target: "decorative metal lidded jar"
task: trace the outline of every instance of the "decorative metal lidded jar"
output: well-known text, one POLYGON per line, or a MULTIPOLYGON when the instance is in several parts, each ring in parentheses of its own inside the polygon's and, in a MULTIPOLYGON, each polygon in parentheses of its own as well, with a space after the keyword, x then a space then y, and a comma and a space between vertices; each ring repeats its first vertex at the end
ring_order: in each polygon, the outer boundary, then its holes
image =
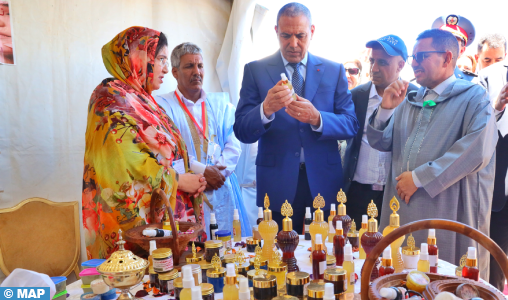
POLYGON ((282 260, 287 266, 288 272, 300 271, 299 270, 296 257, 294 256, 294 252, 298 245, 299 241, 299 236, 297 232, 293 230, 292 221, 289 217, 293 216, 293 209, 286 199, 286 202, 282 205, 281 214, 286 217, 283 220, 283 230, 277 234, 277 243, 283 254, 282 256, 282 260))
POLYGON ((208 283, 212 284, 216 293, 222 293, 225 284, 224 280, 226 269, 222 267, 222 264, 220 258, 216 255, 215 255, 212 260, 211 265, 212 265, 212 269, 208 269, 207 273, 208 283))
POLYGON ((136 299, 143 300, 133 296, 129 291, 130 288, 141 282, 145 274, 145 270, 149 265, 148 261, 135 255, 131 251, 123 249, 125 242, 122 237, 122 231, 118 230, 119 240, 115 243, 119 246, 119 250, 113 253, 110 258, 95 269, 100 273, 105 283, 112 288, 118 288, 121 292, 118 298, 120 300, 132 300, 136 299))

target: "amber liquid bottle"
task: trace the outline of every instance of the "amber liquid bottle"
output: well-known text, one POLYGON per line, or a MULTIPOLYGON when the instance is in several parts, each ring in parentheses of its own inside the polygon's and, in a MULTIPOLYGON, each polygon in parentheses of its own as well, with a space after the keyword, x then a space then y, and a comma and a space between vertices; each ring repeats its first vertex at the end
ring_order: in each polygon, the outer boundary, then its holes
POLYGON ((479 281, 479 270, 477 266, 476 247, 468 247, 468 252, 466 261, 466 265, 463 267, 462 272, 462 277, 477 281, 479 281))
POLYGON ((435 235, 435 229, 429 229, 429 232, 427 240, 429 257, 430 268, 430 272, 433 273, 438 273, 438 247, 436 243, 437 241, 435 235))
POLYGON ((344 238, 347 238, 347 233, 349 230, 351 226, 352 220, 346 213, 346 206, 343 204, 347 202, 347 201, 345 193, 344 193, 341 188, 337 195, 337 201, 341 203, 337 206, 337 214, 333 219, 333 225, 336 226, 336 221, 341 221, 344 234, 344 238))
POLYGON ((299 241, 299 236, 297 232, 293 230, 292 221, 289 217, 293 215, 293 211, 291 205, 286 201, 281 208, 281 214, 287 218, 283 219, 282 223, 283 230, 277 234, 277 243, 283 254, 282 257, 282 261, 287 264, 287 272, 296 272, 300 270, 297 264, 297 260, 294 254, 294 252, 298 245, 299 241))
MULTIPOLYGON (((383 235, 378 232, 378 224, 376 218, 378 215, 378 211, 372 199, 368 207, 368 215, 371 217, 368 222, 368 230, 362 235, 361 242, 362 246, 365 251, 367 258, 372 250, 383 237, 383 235)), ((371 276, 371 282, 379 276, 378 268, 374 266, 371 276)), ((376 265, 379 263, 376 259, 376 265)))
POLYGON ((278 231, 278 226, 276 222, 272 218, 272 212, 269 208, 270 203, 267 195, 265 195, 264 203, 265 209, 263 213, 264 218, 262 222, 258 226, 259 232, 263 239, 264 243, 262 249, 262 253, 261 255, 263 260, 268 260, 268 262, 272 262, 272 257, 274 242, 276 236, 278 231))
POLYGON ((391 253, 391 249, 392 248, 388 247, 384 250, 381 266, 379 269, 379 276, 385 276, 383 275, 393 274, 395 271, 394 266, 393 268, 391 253))
POLYGON ((342 225, 342 221, 337 221, 336 224, 336 233, 333 239, 334 250, 334 254, 336 259, 336 266, 343 266, 344 258, 344 251, 345 241, 343 233, 342 225))
POLYGON ((324 272, 327 267, 326 262, 326 253, 323 248, 322 234, 316 234, 315 239, 315 249, 312 253, 312 264, 313 276, 313 280, 322 279, 324 278, 324 272))

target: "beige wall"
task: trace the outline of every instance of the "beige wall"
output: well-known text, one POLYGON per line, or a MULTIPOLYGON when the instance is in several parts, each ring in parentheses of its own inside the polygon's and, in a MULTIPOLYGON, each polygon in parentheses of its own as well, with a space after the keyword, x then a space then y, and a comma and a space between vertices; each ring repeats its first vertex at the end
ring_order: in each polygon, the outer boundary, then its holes
MULTIPOLYGON (((11 207, 29 197, 43 197, 57 202, 74 201, 81 202, 81 193, 85 131, 88 101, 93 90, 102 79, 110 77, 103 65, 100 51, 102 46, 127 27, 136 25, 150 27, 162 31, 167 35, 170 49, 184 41, 194 42, 203 48, 206 72, 205 89, 212 92, 222 91, 214 68, 223 41, 231 9, 231 0, 173 0, 169 1, 147 0, 11 0, 11 16, 13 20, 16 66, 0 65, 0 185, 0 208, 11 207)), ((153 94, 167 93, 175 89, 176 83, 169 73, 161 89, 153 94)), ((85 242, 82 238, 82 258, 85 242)))

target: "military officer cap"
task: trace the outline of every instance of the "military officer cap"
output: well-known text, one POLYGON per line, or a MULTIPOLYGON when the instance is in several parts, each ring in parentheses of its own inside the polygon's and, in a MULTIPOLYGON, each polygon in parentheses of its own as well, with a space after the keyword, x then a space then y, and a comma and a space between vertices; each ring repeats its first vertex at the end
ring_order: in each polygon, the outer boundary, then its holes
POLYGON ((439 16, 433 23, 432 26, 433 29, 437 28, 438 29, 446 30, 450 32, 456 36, 464 40, 466 47, 472 44, 474 40, 475 36, 475 29, 472 23, 466 18, 462 16, 458 15, 439 16))

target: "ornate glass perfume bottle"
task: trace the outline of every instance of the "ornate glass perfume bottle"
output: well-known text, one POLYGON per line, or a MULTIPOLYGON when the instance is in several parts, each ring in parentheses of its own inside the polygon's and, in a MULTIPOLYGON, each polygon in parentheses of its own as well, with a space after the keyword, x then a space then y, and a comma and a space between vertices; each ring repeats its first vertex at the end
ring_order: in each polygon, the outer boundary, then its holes
MULTIPOLYGON (((325 201, 323 197, 318 193, 313 202, 313 207, 317 209, 315 212, 315 218, 313 222, 309 225, 309 231, 311 235, 312 245, 312 251, 316 250, 315 249, 315 240, 316 234, 321 234, 322 237, 326 237, 328 232, 328 223, 324 219, 324 214, 321 208, 325 206, 325 201)), ((326 244, 325 246, 323 242, 323 251, 327 252, 326 244)))
POLYGON ((294 252, 298 245, 299 241, 299 235, 293 229, 291 216, 293 215, 293 210, 287 199, 282 206, 281 213, 284 217, 282 227, 284 228, 277 235, 277 243, 283 254, 282 261, 287 264, 288 272, 292 272, 299 271, 299 267, 297 265, 297 260, 294 255, 294 252))
MULTIPOLYGON (((372 199, 371 202, 368 206, 367 214, 371 217, 368 222, 368 230, 362 235, 361 242, 362 246, 366 252, 367 258, 372 250, 383 237, 383 235, 378 232, 378 223, 376 219, 375 219, 378 215, 378 210, 372 199)), ((375 279, 379 276, 378 268, 377 267, 379 260, 376 260, 376 265, 373 269, 371 276, 371 281, 375 279)))
POLYGON ((259 229, 259 232, 263 238, 264 242, 262 249, 262 260, 268 260, 270 263, 272 259, 272 253, 273 249, 274 239, 277 234, 278 230, 278 226, 276 222, 272 218, 272 212, 269 208, 270 204, 268 197, 266 193, 264 200, 264 205, 265 209, 263 213, 263 221, 258 225, 259 229))
POLYGON ((344 193, 341 188, 337 195, 337 201, 341 203, 337 206, 337 214, 333 219, 333 225, 336 226, 336 222, 340 220, 342 223, 343 230, 344 234, 344 238, 347 239, 347 234, 350 228, 352 220, 346 213, 346 206, 343 204, 347 202, 347 201, 345 193, 344 193))
MULTIPOLYGON (((400 227, 400 217, 397 212, 401 206, 395 196, 390 201, 390 209, 392 210, 392 214, 390 216, 390 220, 389 225, 384 228, 383 232, 383 236, 386 236, 394 230, 400 227)), ((390 245, 391 249, 392 256, 394 257, 393 261, 393 265, 396 273, 401 273, 404 269, 404 265, 401 254, 399 250, 403 243, 405 239, 405 236, 402 236, 395 241, 390 245)))

